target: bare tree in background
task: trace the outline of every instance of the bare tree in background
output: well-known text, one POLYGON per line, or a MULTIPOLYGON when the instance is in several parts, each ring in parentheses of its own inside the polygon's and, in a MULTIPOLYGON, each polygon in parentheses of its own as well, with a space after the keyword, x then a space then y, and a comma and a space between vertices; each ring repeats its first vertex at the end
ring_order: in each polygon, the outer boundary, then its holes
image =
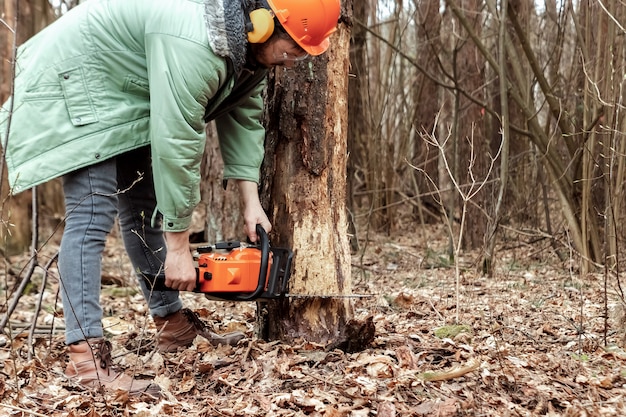
POLYGON ((352 30, 350 54, 350 71, 348 83, 348 106, 350 110, 350 116, 348 120, 348 138, 347 143, 350 161, 347 167, 347 205, 350 215, 349 221, 351 237, 351 250, 356 251, 359 247, 356 234, 355 213, 358 204, 356 194, 363 191, 363 168, 366 155, 363 149, 363 144, 368 142, 372 129, 370 121, 368 89, 367 42, 367 25, 370 5, 368 1, 358 1, 353 3, 353 19, 355 23, 352 30))
MULTIPOLYGON (((13 63, 14 49, 53 21, 55 17, 52 8, 47 0, 2 0, 3 21, 0 25, 0 44, 3 48, 2 61, 0 68, 0 103, 4 103, 10 96, 13 77, 13 63)), ((4 253, 8 255, 19 253, 27 250, 31 242, 31 191, 25 192, 15 196, 9 196, 8 183, 6 179, 6 169, 2 163, 3 169, 1 194, 2 202, 2 227, 0 227, 0 236, 4 253)), ((58 221, 63 205, 59 192, 60 187, 55 181, 45 186, 39 187, 38 192, 42 201, 41 213, 46 221, 58 221)), ((5 137, 7 132, 0 132, 0 137, 5 137)))
MULTIPOLYGON (((485 247, 484 271, 491 274, 500 228, 524 230, 524 234, 501 235, 502 240, 526 235, 531 242, 547 241, 562 261, 569 257, 569 248, 574 248, 583 273, 609 258, 611 267, 619 265, 619 245, 626 235, 624 224, 624 151, 623 82, 625 70, 623 51, 625 6, 619 2, 565 2, 547 1, 541 9, 533 1, 448 0, 443 3, 388 1, 384 7, 372 0, 367 21, 362 22, 367 31, 366 82, 360 81, 368 90, 358 94, 367 98, 366 114, 355 104, 355 118, 369 121, 367 135, 354 135, 350 164, 362 180, 355 192, 355 210, 373 228, 391 233, 400 221, 398 208, 410 203, 417 221, 422 222, 434 211, 428 206, 427 189, 405 172, 406 161, 425 170, 444 194, 450 187, 437 172, 436 153, 414 139, 414 131, 432 133, 435 108, 439 116, 441 133, 448 131, 452 134, 446 153, 455 174, 467 152, 465 139, 473 132, 477 155, 492 155, 502 141, 507 141, 499 168, 468 208, 467 247, 485 247)), ((457 202, 452 197, 445 207, 453 215, 457 202)), ((476 160, 476 172, 487 166, 488 159, 476 160)))

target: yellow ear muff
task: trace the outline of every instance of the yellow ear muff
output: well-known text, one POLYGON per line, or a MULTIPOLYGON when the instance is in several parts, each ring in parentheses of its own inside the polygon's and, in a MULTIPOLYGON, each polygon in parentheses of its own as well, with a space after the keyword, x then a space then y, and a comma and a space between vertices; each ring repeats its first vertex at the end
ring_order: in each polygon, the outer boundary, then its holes
POLYGON ((251 43, 262 43, 268 40, 274 30, 274 16, 268 9, 260 8, 249 13, 250 19, 254 29, 248 33, 248 41, 251 43))

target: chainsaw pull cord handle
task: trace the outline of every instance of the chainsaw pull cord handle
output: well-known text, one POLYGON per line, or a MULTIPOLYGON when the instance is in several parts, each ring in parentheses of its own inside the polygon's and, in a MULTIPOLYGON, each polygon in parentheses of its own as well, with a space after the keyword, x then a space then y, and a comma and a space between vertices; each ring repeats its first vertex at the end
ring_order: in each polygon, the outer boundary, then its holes
POLYGON ((269 242, 269 238, 264 228, 260 224, 256 224, 256 231, 258 239, 258 244, 261 251, 261 258, 258 283, 256 290, 254 292, 247 295, 236 296, 234 299, 240 301, 249 301, 260 297, 265 290, 269 265, 269 255, 270 251, 269 242))

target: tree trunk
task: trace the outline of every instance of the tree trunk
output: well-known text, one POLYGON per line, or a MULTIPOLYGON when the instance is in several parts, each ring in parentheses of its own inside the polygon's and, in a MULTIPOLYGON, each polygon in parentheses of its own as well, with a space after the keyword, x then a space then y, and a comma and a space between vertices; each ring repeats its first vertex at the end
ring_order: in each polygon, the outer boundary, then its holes
MULTIPOLYGON (((351 39, 350 60, 351 65, 350 70, 351 74, 348 86, 348 106, 349 110, 348 125, 348 148, 350 157, 348 161, 347 172, 347 186, 348 192, 347 201, 349 213, 354 214, 359 205, 354 196, 358 188, 357 175, 363 176, 363 170, 367 156, 365 150, 365 145, 371 138, 372 129, 369 121, 367 85, 368 68, 367 63, 367 33, 366 29, 369 12, 369 0, 355 2, 353 13, 355 21, 351 39)), ((351 249, 356 252, 359 248, 354 217, 349 220, 351 238, 351 249)))
MULTIPOLYGON (((433 187, 427 178, 438 179, 438 152, 424 140, 416 140, 414 144, 413 157, 414 164, 423 170, 423 173, 417 170, 413 174, 414 190, 413 194, 417 199, 413 212, 419 220, 419 224, 438 222, 441 220, 441 208, 438 199, 429 194, 433 187)), ((442 22, 442 16, 439 9, 439 4, 435 2, 425 2, 418 0, 413 0, 414 7, 418 12, 418 21, 416 25, 416 38, 414 42, 414 56, 419 57, 430 74, 437 74, 439 62, 435 51, 441 51, 441 42, 447 40, 440 37, 442 22)), ((441 107, 438 98, 440 88, 433 80, 422 72, 418 72, 418 85, 414 90, 414 97, 413 102, 416 107, 413 125, 420 134, 432 133, 441 107)))
POLYGON ((192 226, 192 242, 206 242, 213 243, 225 240, 237 240, 243 235, 241 207, 234 181, 229 182, 225 190, 222 183, 223 170, 223 161, 220 156, 218 138, 214 125, 210 124, 207 129, 207 141, 201 169, 202 180, 201 185, 201 201, 194 211, 192 226))
POLYGON ((267 302, 259 311, 261 337, 272 340, 278 339, 288 342, 300 338, 319 343, 336 343, 353 313, 349 299, 338 297, 319 297, 321 295, 351 294, 350 255, 346 213, 347 117, 347 83, 350 31, 344 24, 332 37, 330 50, 321 56, 299 64, 291 70, 277 68, 270 78, 268 90, 268 132, 264 174, 264 196, 271 191, 271 203, 268 208, 274 228, 273 244, 292 248, 295 254, 289 292, 303 297, 267 302))
MULTIPOLYGON (((493 211, 494 202, 490 193, 491 187, 487 184, 495 173, 492 169, 491 157, 497 155, 502 139, 498 136, 495 141, 487 140, 487 134, 482 123, 474 123, 481 117, 481 107, 467 98, 462 92, 455 90, 456 102, 453 132, 455 132, 453 146, 454 152, 452 156, 457 177, 461 184, 465 184, 464 191, 479 188, 473 197, 471 204, 463 204, 461 210, 465 210, 466 229, 463 233, 464 239, 460 244, 465 248, 483 248, 487 233, 487 218, 482 210, 493 211), (472 151, 476 156, 474 161, 469 161, 472 151)), ((460 30, 461 41, 457 35, 450 35, 456 44, 453 59, 454 68, 453 72, 456 82, 462 81, 464 88, 475 92, 481 103, 485 102, 483 86, 489 83, 484 77, 485 59, 478 51, 475 44, 469 41, 471 35, 464 30, 460 30)), ((464 0, 462 4, 470 17, 468 21, 477 38, 484 39, 492 34, 484 28, 486 12, 483 0, 464 0)))
MULTIPOLYGON (((436 132, 439 143, 445 144, 445 152, 438 152, 438 166, 437 189, 440 197, 439 201, 445 214, 449 235, 447 252, 450 258, 454 255, 454 238, 452 234, 458 203, 450 175, 457 176, 454 163, 456 152, 451 150, 458 141, 456 136, 457 130, 453 129, 455 125, 458 97, 453 90, 441 87, 438 93, 440 111, 437 119, 436 132), (443 159, 448 157, 450 154, 452 172, 446 172, 446 165, 443 159)), ((453 74, 454 70, 453 66, 455 50, 455 35, 446 28, 452 27, 453 15, 446 9, 442 17, 443 21, 440 30, 441 42, 440 61, 446 73, 453 74)))
MULTIPOLYGON (((13 78, 13 64, 14 48, 24 42, 48 24, 54 19, 49 2, 45 0, 0 0, 2 7, 3 19, 10 28, 0 24, 0 44, 2 48, 2 64, 0 64, 0 103, 4 103, 10 97, 13 78)), ((3 162, 2 167, 2 186, 0 190, 1 201, 0 206, 1 219, 0 236, 2 252, 6 255, 16 254, 27 250, 31 242, 31 191, 25 192, 15 196, 10 196, 7 179, 6 168, 3 162)), ((0 132, 0 137, 5 138, 6 132, 0 132)), ((48 207, 58 207, 58 204, 51 203, 48 207)), ((56 213, 53 217, 58 217, 56 213)))

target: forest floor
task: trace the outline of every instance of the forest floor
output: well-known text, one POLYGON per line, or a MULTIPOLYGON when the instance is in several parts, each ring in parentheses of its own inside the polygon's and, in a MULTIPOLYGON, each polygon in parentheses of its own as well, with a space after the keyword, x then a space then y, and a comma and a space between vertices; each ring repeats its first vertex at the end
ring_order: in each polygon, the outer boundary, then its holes
MULTIPOLYGON (((376 329, 374 341, 361 352, 349 353, 303 341, 295 344, 262 341, 254 337, 255 303, 214 302, 192 293, 184 294, 185 303, 218 332, 240 329, 250 336, 235 347, 214 347, 201 340, 181 353, 161 355, 148 348, 136 352, 125 349, 151 339, 155 331, 133 281, 119 241, 113 236, 107 248, 103 302, 108 337, 113 343, 118 363, 124 368, 140 362, 144 375, 152 377, 163 387, 164 397, 159 400, 81 391, 63 376, 65 361, 62 322, 54 272, 41 301, 34 340, 29 342, 29 328, 38 302, 40 279, 28 287, 10 321, 14 335, 0 339, 0 416, 188 416, 321 416, 326 417, 465 416, 626 416, 626 356, 620 300, 615 280, 608 282, 606 293, 603 274, 579 275, 569 262, 560 262, 545 242, 530 246, 518 241, 515 247, 498 249, 495 275, 491 279, 480 275, 476 266, 481 254, 465 253, 460 261, 458 283, 454 265, 446 254, 447 242, 443 230, 438 226, 421 227, 393 236, 361 236, 361 251, 353 256, 353 293, 371 295, 353 300, 356 319, 372 318, 376 329)), ((26 264, 23 256, 11 259, 13 272, 26 264)), ((8 288, 13 288, 15 277, 8 277, 8 288)))

